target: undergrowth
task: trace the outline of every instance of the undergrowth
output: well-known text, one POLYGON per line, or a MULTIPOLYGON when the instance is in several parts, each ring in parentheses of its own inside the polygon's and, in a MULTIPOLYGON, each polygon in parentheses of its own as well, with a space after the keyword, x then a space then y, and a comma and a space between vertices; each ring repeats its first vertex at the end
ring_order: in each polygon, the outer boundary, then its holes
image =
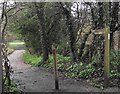
POLYGON ((13 81, 11 81, 11 85, 8 85, 7 79, 4 85, 4 92, 7 93, 9 92, 10 94, 10 92, 16 94, 21 94, 21 92, 17 87, 13 81))
MULTIPOLYGON (((87 64, 82 62, 74 64, 71 62, 71 58, 69 57, 65 57, 62 55, 57 54, 57 63, 58 71, 64 72, 64 74, 68 77, 73 78, 88 79, 90 80, 93 79, 93 83, 98 83, 93 85, 97 86, 95 87, 103 88, 102 79, 103 81, 103 70, 99 71, 97 71, 101 68, 96 68, 95 64, 99 64, 97 55, 92 59, 91 63, 89 63, 87 64)), ((24 61, 29 64, 36 65, 34 66, 40 65, 49 69, 54 69, 54 63, 53 56, 51 55, 49 55, 49 58, 48 63, 42 64, 41 65, 42 59, 42 57, 40 56, 34 55, 28 54, 30 53, 25 53, 23 56, 24 61)), ((120 76, 120 74, 117 69, 118 64, 119 66, 120 60, 119 62, 120 56, 120 52, 111 51, 110 58, 110 78, 115 78, 119 76, 120 76)))

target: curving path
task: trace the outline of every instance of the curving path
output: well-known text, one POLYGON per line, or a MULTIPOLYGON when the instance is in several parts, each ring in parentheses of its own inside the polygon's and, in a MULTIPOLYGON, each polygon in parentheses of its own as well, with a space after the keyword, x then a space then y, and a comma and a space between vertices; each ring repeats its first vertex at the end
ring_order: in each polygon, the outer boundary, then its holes
POLYGON ((14 71, 13 75, 12 73, 12 78, 13 80, 16 84, 18 88, 24 92, 107 92, 105 91, 110 92, 120 92, 120 89, 116 88, 117 87, 113 88, 108 88, 104 90, 101 90, 97 88, 93 87, 86 82, 84 81, 76 81, 71 79, 67 79, 63 77, 59 77, 60 90, 58 91, 54 90, 54 74, 49 72, 44 68, 38 67, 34 67, 30 65, 24 63, 22 59, 22 56, 25 51, 23 50, 17 50, 13 52, 8 58, 9 58, 14 71))

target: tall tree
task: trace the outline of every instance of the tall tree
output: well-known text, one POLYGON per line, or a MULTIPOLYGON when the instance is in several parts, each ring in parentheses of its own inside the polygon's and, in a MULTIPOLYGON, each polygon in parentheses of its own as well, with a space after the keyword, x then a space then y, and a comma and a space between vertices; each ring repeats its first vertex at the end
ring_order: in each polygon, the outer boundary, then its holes
POLYGON ((49 52, 48 45, 48 41, 45 28, 45 23, 44 10, 45 3, 44 2, 42 3, 34 3, 36 8, 36 13, 38 17, 40 25, 41 25, 42 37, 43 51, 43 62, 47 62, 47 61, 49 57, 48 58, 49 52))
POLYGON ((75 31, 73 25, 73 20, 74 22, 73 18, 74 19, 72 15, 71 14, 71 9, 67 7, 66 3, 64 6, 64 4, 60 2, 60 5, 63 11, 65 16, 66 16, 66 22, 68 29, 69 34, 70 46, 71 51, 73 60, 74 62, 78 62, 78 57, 76 45, 76 36, 75 31))
POLYGON ((110 24, 110 31, 111 31, 110 35, 110 39, 111 43, 110 42, 112 48, 113 46, 113 35, 116 30, 118 30, 118 29, 120 26, 119 22, 118 24, 118 20, 119 8, 119 2, 113 2, 113 6, 111 3, 112 6, 110 16, 111 17, 110 24))

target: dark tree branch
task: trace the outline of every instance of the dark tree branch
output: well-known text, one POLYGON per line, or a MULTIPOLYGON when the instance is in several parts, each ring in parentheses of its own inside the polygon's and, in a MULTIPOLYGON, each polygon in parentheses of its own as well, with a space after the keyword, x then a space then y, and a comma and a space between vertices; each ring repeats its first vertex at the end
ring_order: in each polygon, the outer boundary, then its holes
POLYGON ((16 11, 12 14, 8 15, 8 17, 14 16, 15 15, 20 11, 26 8, 20 8, 20 9, 16 11))
POLYGON ((4 13, 5 18, 5 22, 4 26, 2 30, 2 40, 4 40, 5 28, 6 30, 7 22, 8 22, 7 15, 8 14, 4 13))

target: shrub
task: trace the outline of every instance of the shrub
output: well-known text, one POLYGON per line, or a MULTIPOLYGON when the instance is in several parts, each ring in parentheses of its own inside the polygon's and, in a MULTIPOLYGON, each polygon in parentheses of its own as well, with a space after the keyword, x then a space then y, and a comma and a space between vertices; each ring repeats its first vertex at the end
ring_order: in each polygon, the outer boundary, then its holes
POLYGON ((42 60, 42 57, 38 56, 34 54, 35 55, 32 55, 26 52, 23 56, 23 57, 25 63, 35 65, 35 66, 39 65, 42 60))
POLYGON ((120 51, 111 50, 110 57, 110 77, 119 77, 120 75, 120 73, 118 71, 118 67, 120 64, 120 60, 119 62, 120 58, 120 51))

